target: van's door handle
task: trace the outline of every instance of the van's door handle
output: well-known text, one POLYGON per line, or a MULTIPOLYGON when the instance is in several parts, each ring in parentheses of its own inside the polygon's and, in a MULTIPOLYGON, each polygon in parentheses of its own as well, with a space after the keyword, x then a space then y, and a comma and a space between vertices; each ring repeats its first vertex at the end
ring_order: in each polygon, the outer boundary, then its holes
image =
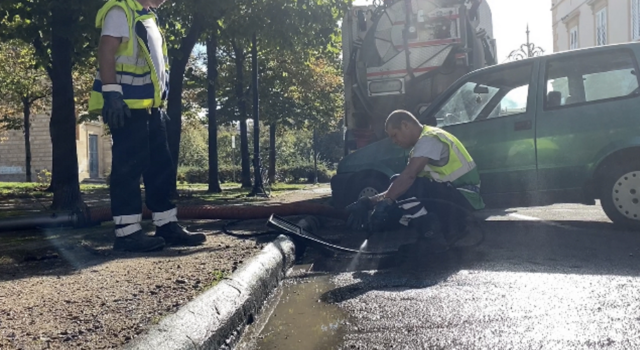
POLYGON ((515 132, 516 131, 530 130, 532 127, 532 121, 530 120, 526 120, 524 121, 520 121, 515 123, 514 128, 515 132))

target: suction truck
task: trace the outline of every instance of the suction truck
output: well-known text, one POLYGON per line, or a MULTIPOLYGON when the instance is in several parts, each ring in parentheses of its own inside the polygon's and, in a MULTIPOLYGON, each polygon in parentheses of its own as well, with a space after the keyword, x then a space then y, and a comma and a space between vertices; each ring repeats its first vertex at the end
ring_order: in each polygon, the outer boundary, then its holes
MULTIPOLYGON (((342 204, 359 196, 377 194, 376 188, 369 186, 362 189, 355 189, 348 184, 354 181, 350 178, 354 170, 360 177, 374 169, 368 169, 382 153, 388 154, 393 146, 388 142, 373 148, 367 146, 386 139, 384 124, 387 116, 395 109, 405 109, 419 116, 437 96, 465 74, 478 69, 496 64, 496 41, 493 35, 491 10, 486 0, 374 0, 371 4, 364 6, 353 6, 346 14, 342 22, 345 107, 344 128, 344 154, 349 156, 349 174, 341 174, 341 167, 339 163, 337 176, 332 179, 334 199, 342 204), (353 163, 362 163, 362 169, 353 169, 353 163), (341 189, 350 187, 348 195, 341 189)), ((399 156, 387 160, 388 167, 401 170, 407 162, 399 150, 399 156)))
POLYGON ((353 6, 342 21, 345 101, 345 152, 348 153, 384 138, 384 122, 389 113, 396 109, 406 109, 417 115, 429 105, 431 101, 464 74, 496 63, 496 43, 493 34, 491 10, 486 0, 387 0, 375 1, 369 6, 353 6))

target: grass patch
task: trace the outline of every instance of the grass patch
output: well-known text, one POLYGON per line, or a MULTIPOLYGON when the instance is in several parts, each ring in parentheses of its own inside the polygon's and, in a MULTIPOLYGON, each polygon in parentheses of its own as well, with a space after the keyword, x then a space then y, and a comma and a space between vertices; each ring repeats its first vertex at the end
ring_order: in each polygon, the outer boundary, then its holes
POLYGON ((109 187, 105 184, 80 184, 80 189, 82 193, 89 194, 95 193, 108 192, 109 191, 109 187))
MULTIPOLYGON (((46 197, 50 197, 54 194, 50 192, 45 192, 47 186, 39 183, 13 182, 0 182, 0 197, 10 198, 31 197, 41 198, 46 197)), ((108 187, 103 184, 80 184, 80 191, 84 194, 108 193, 108 187)))
POLYGON ((0 182, 0 197, 28 197, 30 196, 43 197, 53 195, 42 190, 46 189, 41 185, 43 184, 35 183, 6 182, 5 182, 0 182))
MULTIPOLYGON (((195 199, 209 202, 237 200, 249 202, 264 201, 264 198, 255 198, 245 197, 253 190, 250 188, 241 188, 241 185, 237 183, 226 183, 222 185, 222 193, 211 193, 207 192, 208 188, 208 184, 183 184, 178 186, 179 191, 183 199, 195 199)), ((275 197, 291 191, 301 190, 312 187, 314 185, 302 184, 279 184, 272 185, 271 190, 271 196, 275 197)))
POLYGON ((224 272, 217 270, 212 272, 212 281, 210 282, 208 287, 211 288, 218 284, 222 279, 226 276, 224 272))

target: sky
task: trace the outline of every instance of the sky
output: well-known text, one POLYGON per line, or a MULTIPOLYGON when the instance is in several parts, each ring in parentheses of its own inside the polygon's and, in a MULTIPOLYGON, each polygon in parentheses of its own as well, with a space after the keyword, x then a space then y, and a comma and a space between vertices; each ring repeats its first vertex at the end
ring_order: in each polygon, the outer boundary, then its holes
MULTIPOLYGON (((492 11, 494 34, 497 41, 499 63, 504 63, 510 52, 517 49, 526 42, 526 27, 528 22, 530 30, 530 41, 545 50, 545 53, 553 53, 553 42, 551 10, 551 0, 486 0, 492 11)), ((355 0, 353 5, 362 5, 372 2, 369 0, 355 0)))

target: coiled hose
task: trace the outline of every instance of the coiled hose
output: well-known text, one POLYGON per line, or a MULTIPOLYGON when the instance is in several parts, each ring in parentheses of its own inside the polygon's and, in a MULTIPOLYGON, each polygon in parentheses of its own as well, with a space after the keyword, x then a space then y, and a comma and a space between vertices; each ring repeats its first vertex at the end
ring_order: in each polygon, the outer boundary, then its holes
MULTIPOLYGON (((243 239, 276 234, 285 233, 294 236, 298 242, 301 238, 313 246, 342 254, 352 255, 359 254, 367 256, 372 258, 389 256, 397 253, 397 250, 375 251, 368 251, 344 247, 326 242, 316 235, 307 233, 306 235, 292 234, 288 232, 272 231, 267 231, 249 234, 236 234, 229 228, 245 220, 236 220, 223 226, 222 231, 223 233, 234 237, 243 239)), ((485 233, 484 228, 479 224, 483 221, 473 216, 473 212, 455 203, 448 201, 430 198, 413 198, 397 202, 394 204, 397 208, 401 205, 418 202, 422 203, 427 202, 436 203, 450 206, 465 213, 466 218, 470 218, 476 225, 479 229, 481 236, 479 240, 473 244, 465 246, 467 248, 477 247, 483 243, 485 239, 485 233)), ((432 252, 434 254, 441 254, 446 252, 453 248, 459 242, 469 234, 468 229, 447 242, 443 250, 432 252)), ((335 218, 343 220, 348 216, 344 212, 340 212, 341 214, 335 213, 335 218)), ((327 211, 331 212, 336 209, 331 210, 327 207, 327 211)), ((312 213, 307 212, 303 214, 311 215, 312 213)), ((374 232, 369 232, 369 236, 374 232)))

